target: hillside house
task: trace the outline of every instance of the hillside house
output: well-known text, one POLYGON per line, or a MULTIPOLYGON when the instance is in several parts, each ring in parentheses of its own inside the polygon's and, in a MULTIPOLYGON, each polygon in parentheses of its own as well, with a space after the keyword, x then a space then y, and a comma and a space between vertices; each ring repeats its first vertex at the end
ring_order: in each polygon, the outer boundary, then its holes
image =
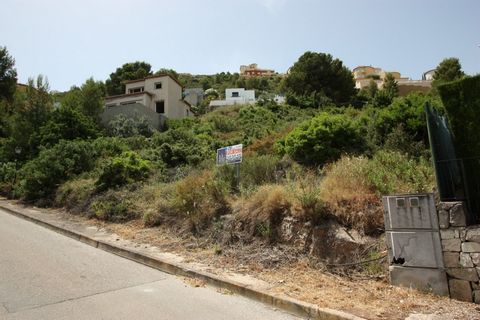
POLYGON ((252 104, 256 102, 255 95, 255 90, 246 90, 243 88, 229 88, 225 90, 225 100, 212 100, 209 105, 210 108, 214 108, 224 106, 237 105, 252 104))
POLYGON ((104 111, 102 115, 102 122, 107 124, 116 116, 122 114, 128 117, 137 118, 145 118, 155 129, 160 130, 167 118, 172 119, 182 119, 193 115, 190 109, 190 104, 182 99, 183 86, 175 79, 167 74, 160 74, 162 75, 150 76, 143 79, 128 81, 125 82, 125 94, 106 97, 104 111))

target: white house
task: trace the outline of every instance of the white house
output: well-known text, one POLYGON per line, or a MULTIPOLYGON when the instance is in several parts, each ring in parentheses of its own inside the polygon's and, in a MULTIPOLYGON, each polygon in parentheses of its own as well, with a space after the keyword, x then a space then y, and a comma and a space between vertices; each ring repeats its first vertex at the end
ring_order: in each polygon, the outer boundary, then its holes
POLYGON ((243 88, 227 88, 225 91, 225 100, 212 100, 209 105, 211 107, 216 107, 233 105, 242 104, 252 104, 256 102, 255 95, 255 90, 246 90, 243 88))
POLYGON ((123 114, 128 117, 143 117, 151 123, 153 127, 159 129, 164 122, 166 118, 175 119, 180 119, 191 116, 190 104, 182 99, 183 86, 175 79, 166 73, 154 76, 150 76, 143 79, 128 81, 125 82, 125 94, 105 97, 105 108, 102 117, 102 122, 107 123, 119 114, 123 114))

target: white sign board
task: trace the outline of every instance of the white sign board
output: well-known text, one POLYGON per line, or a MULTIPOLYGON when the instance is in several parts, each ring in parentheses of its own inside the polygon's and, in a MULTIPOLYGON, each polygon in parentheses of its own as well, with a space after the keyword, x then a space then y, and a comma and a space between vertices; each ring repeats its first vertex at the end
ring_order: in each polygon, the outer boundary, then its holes
POLYGON ((217 165, 231 164, 235 164, 243 162, 242 161, 243 144, 239 144, 239 145, 235 145, 217 149, 217 165))

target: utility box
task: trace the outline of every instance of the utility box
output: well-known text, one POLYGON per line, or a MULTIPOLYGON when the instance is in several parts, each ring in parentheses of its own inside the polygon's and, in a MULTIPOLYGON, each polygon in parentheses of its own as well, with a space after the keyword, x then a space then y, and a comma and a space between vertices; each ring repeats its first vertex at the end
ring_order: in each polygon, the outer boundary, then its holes
POLYGON ((446 274, 444 269, 443 258, 440 236, 438 218, 434 201, 433 194, 406 194, 406 195, 383 196, 384 214, 387 246, 390 265, 390 279, 392 284, 410 287, 430 291, 437 294, 448 296, 448 287, 446 274))

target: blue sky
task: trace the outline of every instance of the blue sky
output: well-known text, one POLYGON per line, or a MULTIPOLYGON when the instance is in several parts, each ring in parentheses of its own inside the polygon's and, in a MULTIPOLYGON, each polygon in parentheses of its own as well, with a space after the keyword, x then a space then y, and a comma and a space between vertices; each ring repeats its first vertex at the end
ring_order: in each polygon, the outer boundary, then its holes
POLYGON ((164 67, 195 74, 211 74, 223 71, 237 72, 241 64, 258 63, 260 67, 271 68, 283 73, 306 51, 327 52, 340 59, 351 69, 359 65, 374 65, 389 71, 395 70, 412 79, 419 79, 424 71, 434 68, 444 57, 459 57, 466 74, 480 74, 480 0, 328 0, 135 0, 2 0, 0 26, 0 46, 5 46, 16 60, 16 66, 21 83, 39 74, 47 75, 52 90, 67 90, 73 85, 81 85, 89 76, 103 81, 118 67, 127 62, 142 60, 150 63, 154 70, 164 67))

